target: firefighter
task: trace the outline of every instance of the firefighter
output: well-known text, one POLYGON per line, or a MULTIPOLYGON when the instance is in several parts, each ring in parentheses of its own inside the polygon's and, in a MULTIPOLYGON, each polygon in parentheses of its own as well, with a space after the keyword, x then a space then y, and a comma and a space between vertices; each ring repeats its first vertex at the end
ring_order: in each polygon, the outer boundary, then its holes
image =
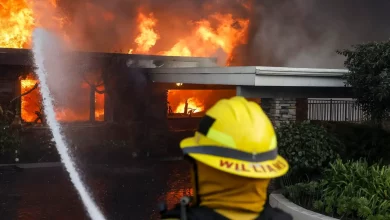
POLYGON ((191 161, 192 167, 191 171, 193 188, 193 198, 183 197, 178 205, 172 210, 161 209, 161 219, 182 219, 191 220, 200 219, 204 220, 219 219, 247 220, 251 219, 272 219, 289 220, 293 218, 289 215, 278 209, 270 207, 267 201, 267 189, 271 179, 284 175, 288 170, 289 166, 286 160, 278 155, 276 135, 273 127, 269 119, 257 103, 248 101, 242 97, 232 97, 234 98, 221 100, 208 110, 200 123, 199 127, 194 136, 181 141, 180 146, 186 158, 191 161))

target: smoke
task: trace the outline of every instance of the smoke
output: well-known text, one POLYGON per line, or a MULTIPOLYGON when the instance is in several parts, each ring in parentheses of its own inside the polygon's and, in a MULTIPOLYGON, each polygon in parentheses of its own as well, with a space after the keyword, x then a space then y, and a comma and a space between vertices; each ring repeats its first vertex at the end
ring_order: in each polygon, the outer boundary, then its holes
POLYGON ((217 58, 217 65, 222 66, 224 66, 226 63, 226 59, 227 61, 228 56, 222 49, 218 49, 213 55, 210 56, 213 57, 217 58))
POLYGON ((54 102, 56 110, 60 117, 70 118, 76 120, 86 120, 85 116, 88 117, 89 113, 89 95, 90 87, 84 80, 85 78, 94 83, 98 80, 90 80, 96 78, 96 76, 101 76, 90 66, 95 66, 91 60, 83 59, 81 64, 79 59, 80 55, 76 55, 71 51, 72 45, 62 40, 60 36, 53 32, 45 32, 45 39, 43 43, 46 56, 44 59, 44 66, 47 72, 46 81, 54 102))
POLYGON ((60 98, 64 99, 63 92, 67 90, 67 88, 71 85, 72 81, 68 78, 68 68, 70 64, 69 62, 69 58, 66 54, 66 47, 64 43, 57 35, 53 33, 45 32, 46 41, 45 42, 45 53, 51 55, 46 57, 44 61, 45 69, 50 73, 47 77, 47 82, 50 90, 55 100, 60 102, 62 101, 60 98))
POLYGON ((246 65, 284 66, 295 67, 330 68, 338 68, 343 67, 344 57, 336 54, 336 50, 348 48, 352 45, 369 41, 379 41, 388 39, 390 36, 390 26, 386 24, 390 18, 388 11, 390 7, 390 2, 385 0, 375 0, 371 1, 359 0, 345 0, 341 1, 337 0, 261 0, 253 7, 251 23, 250 37, 245 56, 246 65))

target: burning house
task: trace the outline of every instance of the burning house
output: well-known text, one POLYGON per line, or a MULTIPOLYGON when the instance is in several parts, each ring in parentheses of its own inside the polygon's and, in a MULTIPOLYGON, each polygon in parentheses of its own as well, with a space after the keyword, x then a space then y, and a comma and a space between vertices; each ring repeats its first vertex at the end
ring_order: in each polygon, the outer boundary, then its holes
MULTIPOLYGON (((117 150, 117 148, 105 148, 104 140, 121 140, 126 147, 135 149, 122 151, 114 156, 116 163, 121 155, 124 162, 141 149, 149 154, 148 148, 158 145, 171 147, 159 147, 152 151, 172 155, 178 140, 167 136, 167 125, 173 130, 192 130, 197 127, 199 120, 216 101, 238 95, 251 98, 262 106, 276 125, 281 122, 307 119, 308 106, 307 97, 350 97, 340 77, 344 70, 273 68, 262 67, 257 65, 283 66, 289 55, 273 46, 279 44, 278 39, 271 39, 265 47, 253 42, 257 36, 259 25, 256 14, 263 13, 263 6, 258 7, 253 0, 199 1, 192 0, 174 1, 162 1, 114 0, 110 1, 94 0, 77 1, 59 0, 8 0, 0 5, 0 43, 0 117, 23 127, 24 160, 50 142, 51 135, 45 124, 45 117, 42 110, 39 82, 34 73, 34 66, 31 54, 33 28, 44 28, 55 34, 67 50, 62 54, 47 57, 49 82, 57 119, 64 124, 64 131, 70 146, 82 146, 77 149, 92 149, 84 159, 94 158, 100 162, 102 158, 112 157, 104 150, 100 159, 96 146, 109 150, 117 150), (47 142, 42 143, 37 132, 45 133, 47 142)), ((277 6, 277 14, 281 14, 277 6)))
MULTIPOLYGON (((39 92, 39 83, 35 77, 30 51, 32 30, 36 27, 43 27, 54 33, 74 52, 69 56, 73 63, 55 75, 56 87, 61 87, 60 91, 54 92, 57 118, 60 122, 116 122, 137 121, 144 117, 170 118, 174 119, 186 117, 198 118, 219 99, 231 97, 236 94, 235 87, 218 85, 198 86, 179 83, 151 83, 144 68, 203 67, 222 65, 226 66, 239 64, 236 54, 247 41, 249 18, 246 14, 250 10, 249 1, 234 1, 234 6, 221 10, 221 3, 199 3, 198 7, 206 13, 202 15, 186 13, 176 8, 170 8, 178 13, 171 16, 189 19, 178 23, 173 19, 168 22, 162 19, 165 15, 162 10, 133 1, 122 7, 128 7, 131 13, 121 14, 118 10, 105 6, 100 2, 93 3, 88 1, 77 3, 77 7, 64 0, 31 1, 27 0, 14 0, 1 5, 8 12, 2 15, 2 25, 0 32, 0 63, 1 72, 0 105, 12 111, 23 123, 41 124, 44 120, 39 92), (177 28, 172 30, 169 25, 173 25, 177 28), (107 32, 113 34, 108 37, 107 32)), ((48 70, 51 75, 64 67, 48 70)))
MULTIPOLYGON (((73 57, 80 61, 76 69, 69 69, 69 75, 71 71, 79 72, 72 75, 71 83, 56 78, 55 81, 70 83, 61 89, 62 93, 55 96, 57 120, 61 122, 114 122, 119 123, 127 121, 137 121, 146 116, 169 117, 191 117, 201 116, 217 99, 230 97, 235 95, 235 88, 227 86, 204 86, 184 85, 179 83, 171 84, 154 83, 150 81, 144 67, 156 67, 156 64, 168 67, 184 67, 215 66, 215 59, 209 58, 177 57, 123 54, 74 52, 73 57), (78 69, 83 63, 94 63, 86 68, 78 69)), ((5 109, 11 110, 24 123, 41 124, 44 120, 39 89, 39 82, 35 77, 30 50, 18 49, 0 49, 0 67, 2 73, 0 77, 2 83, 0 104, 5 109)))

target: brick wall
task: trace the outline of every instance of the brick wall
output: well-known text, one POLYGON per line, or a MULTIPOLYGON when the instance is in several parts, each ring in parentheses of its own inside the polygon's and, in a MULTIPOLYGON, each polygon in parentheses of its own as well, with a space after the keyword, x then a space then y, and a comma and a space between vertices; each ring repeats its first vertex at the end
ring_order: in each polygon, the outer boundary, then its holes
POLYGON ((280 125, 281 123, 286 122, 291 122, 296 120, 296 99, 290 98, 262 98, 261 101, 261 105, 263 109, 276 127, 280 125))

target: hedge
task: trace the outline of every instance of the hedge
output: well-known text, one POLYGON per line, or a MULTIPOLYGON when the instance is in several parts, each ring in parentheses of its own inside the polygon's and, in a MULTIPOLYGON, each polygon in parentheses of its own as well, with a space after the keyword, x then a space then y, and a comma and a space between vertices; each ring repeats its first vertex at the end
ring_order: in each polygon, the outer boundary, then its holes
POLYGON ((358 160, 363 157, 369 164, 376 163, 382 161, 389 165, 390 159, 390 132, 378 127, 367 124, 360 124, 344 122, 318 122, 312 122, 312 123, 323 126, 328 132, 333 134, 336 137, 343 143, 343 148, 336 149, 341 158, 345 160, 358 160))
POLYGON ((311 176, 322 172, 323 168, 327 166, 330 162, 339 157, 335 150, 342 147, 342 143, 335 137, 325 129, 323 127, 311 124, 307 122, 302 123, 295 123, 283 124, 276 130, 278 138, 278 146, 280 154, 287 159, 290 165, 290 173, 296 178, 302 177, 307 175, 310 179, 311 176))
POLYGON ((286 188, 286 196, 295 203, 300 204, 307 204, 305 207, 315 211, 323 213, 329 216, 345 219, 356 220, 381 220, 390 219, 390 167, 376 164, 370 165, 365 161, 362 160, 353 162, 351 161, 344 162, 337 160, 331 164, 329 168, 325 169, 323 179, 317 182, 303 183, 296 184, 286 188))

